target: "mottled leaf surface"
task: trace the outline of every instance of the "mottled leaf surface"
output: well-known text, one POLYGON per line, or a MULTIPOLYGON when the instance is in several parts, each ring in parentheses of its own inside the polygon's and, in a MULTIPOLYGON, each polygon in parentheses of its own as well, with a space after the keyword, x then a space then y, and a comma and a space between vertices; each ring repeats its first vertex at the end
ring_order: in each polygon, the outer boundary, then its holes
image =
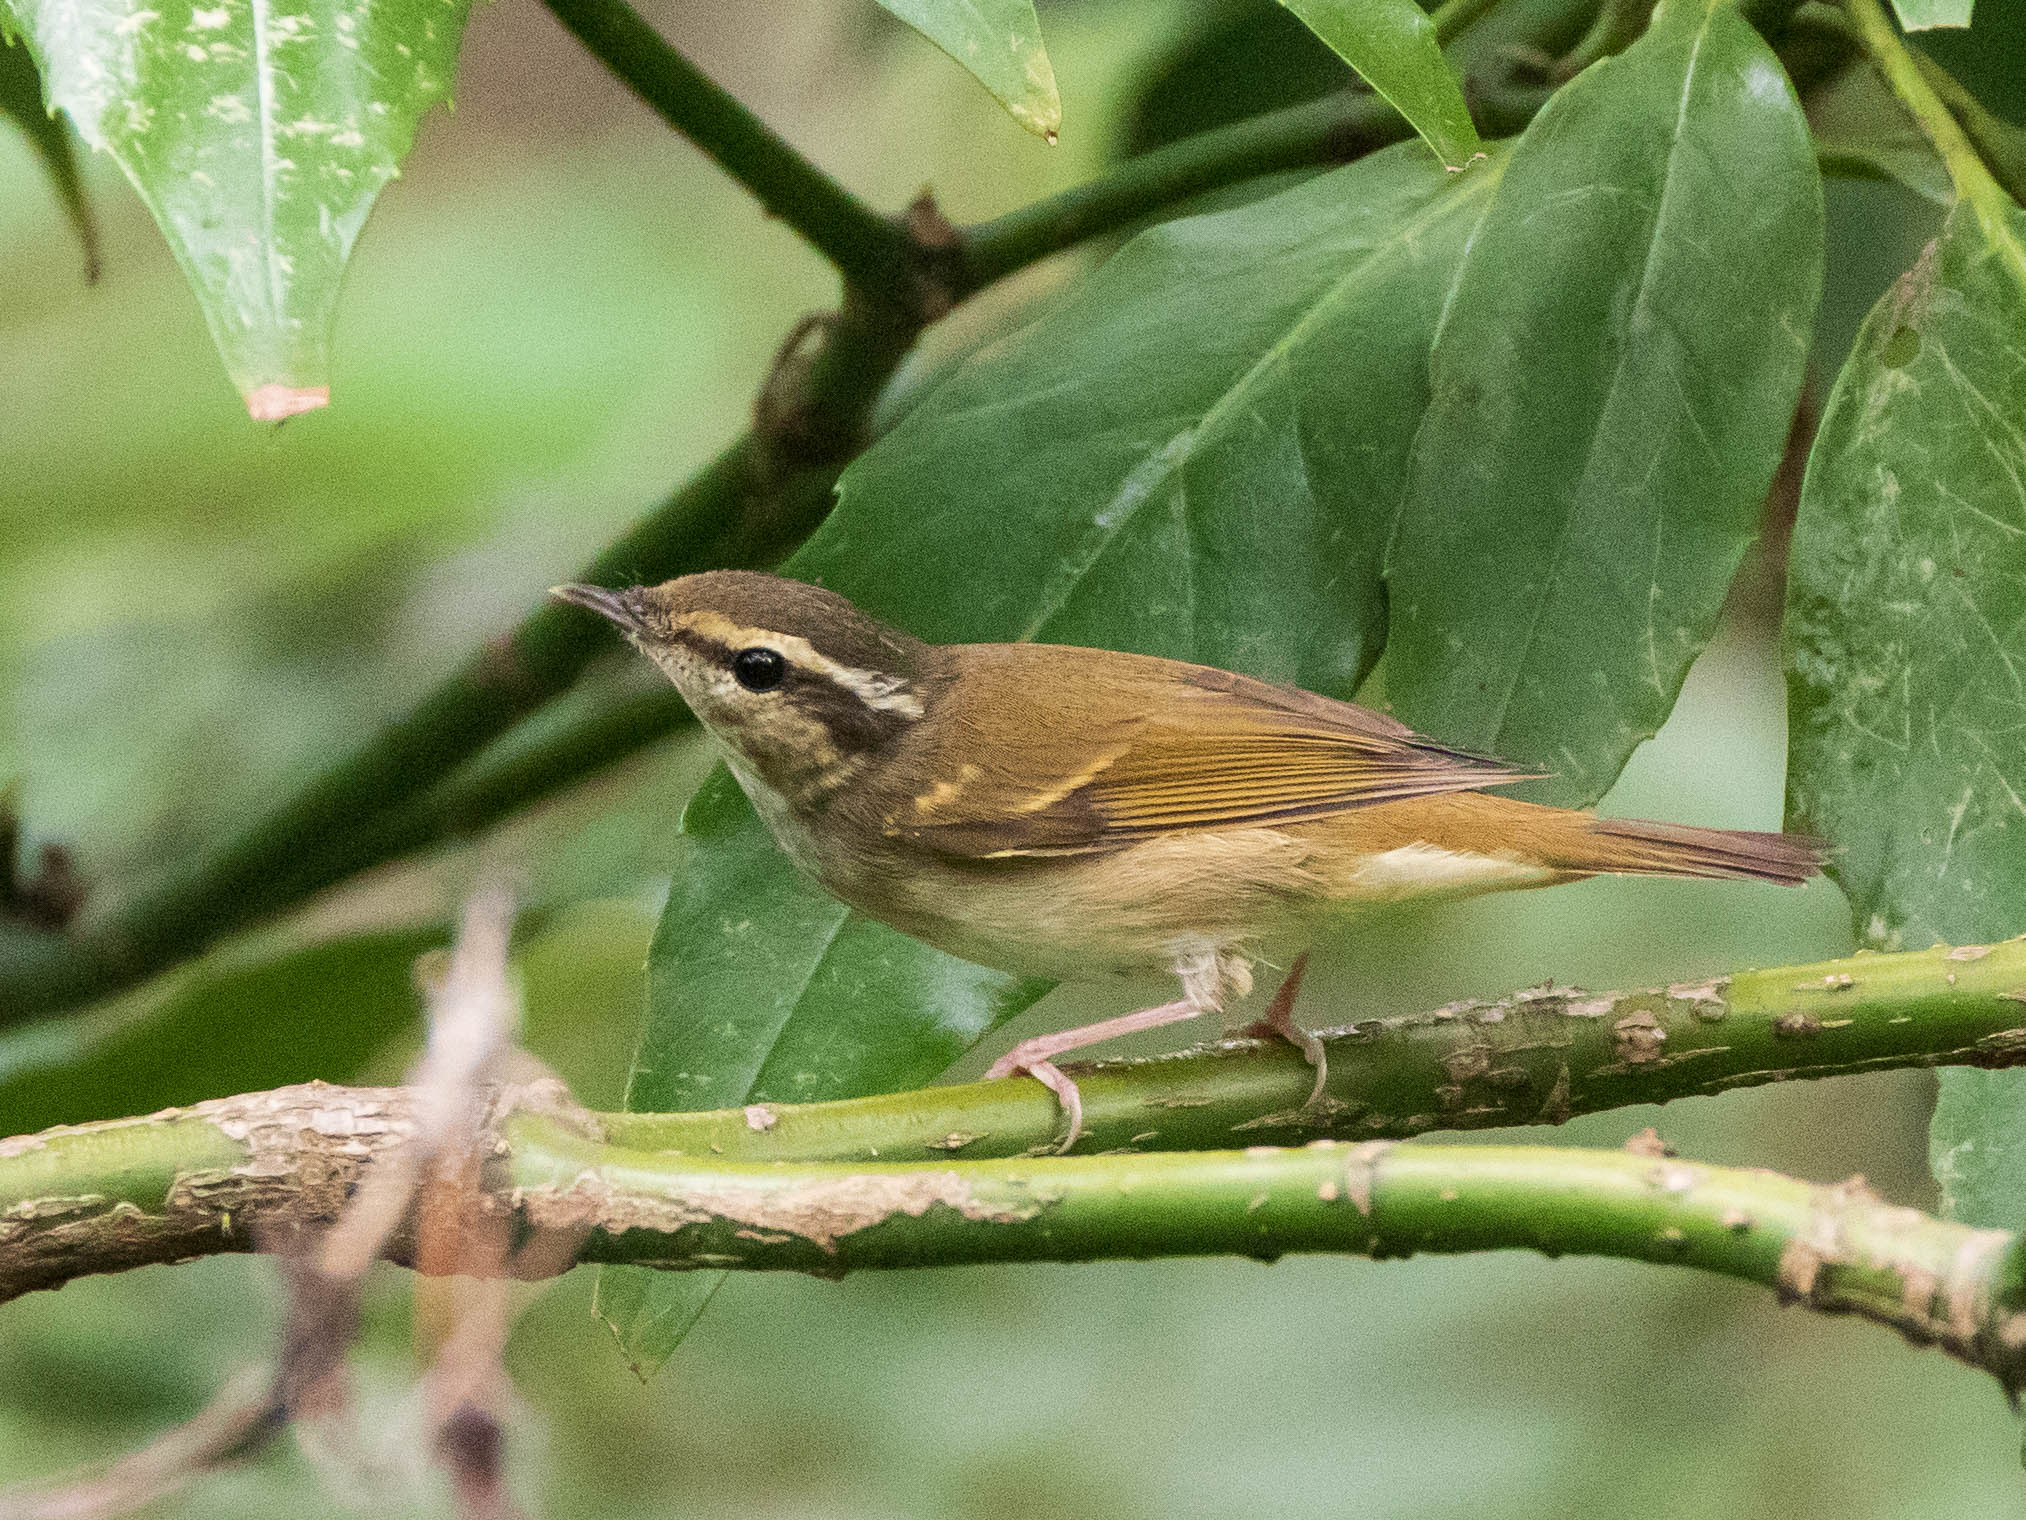
MULTIPOLYGON (((1792 549, 1787 629, 1792 703, 1790 813, 1838 849, 1830 869, 1850 896, 1864 942, 1882 948, 1990 941, 2026 931, 2026 284, 1969 207, 1956 208, 1939 238, 1871 312, 1836 383, 1811 457, 1792 549)), ((1930 1153, 1948 1207, 1976 1223, 2026 1226, 2026 1085, 2019 1072, 1945 1071, 1930 1153)), ((2011 212, 2010 235, 2026 240, 2026 214, 2011 212)))
POLYGON ((974 76, 1024 129, 1052 140, 1061 127, 1061 109, 1055 78, 1043 42, 1033 0, 878 0, 881 6, 929 39, 974 76))
POLYGON ((1456 77, 1445 58, 1432 19, 1415 0, 1281 0, 1292 11, 1406 118, 1447 166, 1460 169, 1482 148, 1456 77))
POLYGON ((328 348, 340 279, 356 236, 381 187, 395 175, 423 111, 448 94, 467 0, 2 0, 0 22, 24 35, 43 76, 49 105, 65 110, 88 145, 111 153, 149 206, 197 295, 226 368, 256 418, 276 419, 328 400, 328 348))
POLYGON ((1804 118, 1776 58, 1731 6, 1706 0, 1668 0, 1637 44, 1588 70, 1549 102, 1518 143, 1467 256, 1433 353, 1433 397, 1414 450, 1412 481, 1386 568, 1391 601, 1386 694, 1404 720, 1447 741, 1557 773, 1533 794, 1568 805, 1594 801, 1665 718, 1691 661, 1709 637, 1734 571, 1753 535, 1792 418, 1822 278, 1821 189, 1804 118))
POLYGON ((0 39, 0 112, 17 123, 40 155, 83 247, 87 280, 97 279, 100 259, 96 226, 84 191, 71 131, 45 108, 41 79, 26 47, 0 39))

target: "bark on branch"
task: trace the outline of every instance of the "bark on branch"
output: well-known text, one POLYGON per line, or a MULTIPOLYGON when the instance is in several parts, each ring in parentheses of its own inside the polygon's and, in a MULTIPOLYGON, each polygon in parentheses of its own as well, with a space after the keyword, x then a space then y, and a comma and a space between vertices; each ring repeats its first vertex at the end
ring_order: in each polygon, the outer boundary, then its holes
MULTIPOLYGON (((1883 1203, 1857 1182, 1824 1187, 1762 1171, 1702 1166, 1642 1152, 1324 1141, 1296 1148, 904 1164, 710 1161, 610 1144, 563 1107, 535 1104, 505 1117, 478 1207, 519 1232, 566 1232, 582 1241, 578 1260, 819 1273, 1025 1260, 1071 1261, 1237 1253, 1270 1260, 1288 1252, 1346 1252, 1382 1257, 1517 1248, 1683 1264, 1746 1279, 1819 1311, 1859 1314, 1989 1371, 2011 1390, 2026 1372, 2026 1318, 2018 1242, 2009 1232, 1972 1229, 1883 1203)), ((416 1121, 407 1089, 347 1089, 311 1084, 138 1119, 58 1130, 0 1145, 0 1300, 80 1275, 228 1250, 273 1249, 329 1223, 374 1164, 406 1140, 416 1121)), ((413 1263, 412 1230, 390 1235, 386 1254, 413 1263)))
MULTIPOLYGON (((1848 958, 1626 994, 1542 988, 1330 1032, 1331 1082, 1323 1103, 1304 1111, 1309 1070, 1289 1048, 1235 1039, 1163 1059, 1102 1064, 1080 1071, 1092 1156, 1047 1158, 1059 1119, 1051 1096, 1020 1078, 827 1104, 668 1115, 583 1114, 554 1083, 501 1092, 492 1110, 489 1159, 469 1228, 582 1239, 576 1260, 818 1272, 1018 1260, 1335 1250, 1386 1255, 1525 1247, 1689 1264, 1749 1279, 1821 1310, 1861 1313, 1991 1371, 2012 1388, 2026 1365, 2026 1285, 2015 1239, 1887 1206, 1863 1190, 1621 1153, 1512 1147, 1392 1148, 1388 1136, 1532 1121, 1794 1077, 1949 1062, 2004 1066, 2026 1060, 2026 938, 1994 945, 1848 958)), ((86 1275, 228 1251, 296 1250, 335 1221, 370 1173, 416 1135, 415 1091, 308 1084, 0 1141, 0 1301, 86 1275)), ((386 1256, 416 1262, 412 1220, 387 1236, 386 1256)))

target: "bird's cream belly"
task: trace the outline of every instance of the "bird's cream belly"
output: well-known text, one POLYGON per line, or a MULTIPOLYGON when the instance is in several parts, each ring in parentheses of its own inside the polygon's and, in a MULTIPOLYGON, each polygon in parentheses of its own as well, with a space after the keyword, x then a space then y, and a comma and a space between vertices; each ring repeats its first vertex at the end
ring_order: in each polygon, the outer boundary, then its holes
POLYGON ((782 808, 761 808, 787 852, 830 891, 859 910, 960 958, 1009 971, 1074 981, 1112 973, 1167 969, 1192 956, 1228 952, 1245 957, 1304 949, 1332 921, 1387 903, 1537 885, 1561 878, 1549 869, 1497 857, 1417 845, 1359 854, 1291 830, 1257 829, 1166 835, 1113 852, 955 862, 918 852, 844 850, 798 827, 782 808))

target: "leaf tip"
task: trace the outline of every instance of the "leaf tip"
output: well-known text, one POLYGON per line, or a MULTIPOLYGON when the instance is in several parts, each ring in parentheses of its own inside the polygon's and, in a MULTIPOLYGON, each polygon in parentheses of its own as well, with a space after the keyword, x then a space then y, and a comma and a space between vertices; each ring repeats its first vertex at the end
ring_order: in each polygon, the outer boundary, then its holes
POLYGON ((279 422, 299 414, 329 406, 330 394, 328 385, 308 387, 291 386, 279 383, 269 383, 246 393, 244 400, 250 417, 256 422, 279 422))

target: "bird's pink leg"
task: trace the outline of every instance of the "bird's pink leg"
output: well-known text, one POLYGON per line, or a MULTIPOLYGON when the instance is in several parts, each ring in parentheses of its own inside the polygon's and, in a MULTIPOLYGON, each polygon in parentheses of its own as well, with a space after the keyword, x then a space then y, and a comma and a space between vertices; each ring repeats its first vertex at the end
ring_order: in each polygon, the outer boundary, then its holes
POLYGON ((1069 1120, 1068 1134, 1057 1153, 1068 1153, 1082 1132, 1082 1105, 1077 1084, 1052 1063, 1051 1057, 1119 1036, 1189 1019, 1208 1011, 1200 1001, 1187 998, 1119 1017, 1022 1041, 995 1062, 985 1075, 988 1081, 1023 1072, 1042 1082, 1057 1096, 1069 1120))
POLYGON ((1308 961, 1308 952, 1304 951, 1295 959, 1286 977, 1272 999, 1264 1017, 1245 1027, 1243 1033, 1257 1037, 1279 1036, 1297 1047, 1315 1070, 1314 1084, 1308 1102, 1311 1106, 1322 1097, 1327 1077, 1327 1059, 1325 1047, 1319 1038, 1299 1026, 1292 1017, 1292 1011, 1308 961))

